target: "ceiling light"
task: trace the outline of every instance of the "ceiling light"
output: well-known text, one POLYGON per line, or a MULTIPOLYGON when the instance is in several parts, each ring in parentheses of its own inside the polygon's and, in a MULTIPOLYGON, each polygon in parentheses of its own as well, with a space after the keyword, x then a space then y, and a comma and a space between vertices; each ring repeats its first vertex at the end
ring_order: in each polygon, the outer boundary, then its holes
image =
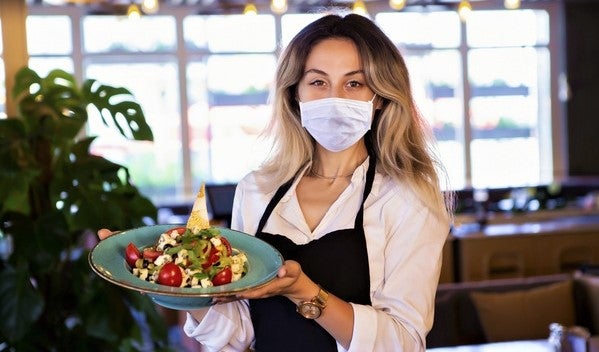
POLYGON ((458 14, 461 20, 461 21, 466 22, 469 16, 472 11, 472 7, 469 1, 467 0, 461 0, 458 6, 458 14))
POLYGON ((353 5, 352 10, 353 13, 356 14, 360 15, 365 16, 368 14, 367 11, 366 6, 363 0, 356 0, 353 5))
POLYGON ((147 14, 154 14, 158 12, 159 6, 158 0, 142 0, 141 7, 142 11, 147 14))
POLYGON ((136 3, 131 3, 127 9, 127 15, 129 19, 139 19, 141 16, 141 11, 136 3))
POLYGON ((406 0, 389 0, 389 5, 392 9, 397 10, 401 10, 405 7, 406 3, 406 0))
POLYGON ((250 2, 245 5, 243 12, 244 15, 257 15, 258 12, 256 7, 254 3, 252 2, 250 2))
POLYGON ((270 7, 272 12, 276 14, 282 14, 286 12, 288 8, 287 0, 271 0, 271 2, 270 7))
POLYGON ((507 9, 516 9, 520 8, 521 2, 520 0, 504 0, 504 7, 507 9))

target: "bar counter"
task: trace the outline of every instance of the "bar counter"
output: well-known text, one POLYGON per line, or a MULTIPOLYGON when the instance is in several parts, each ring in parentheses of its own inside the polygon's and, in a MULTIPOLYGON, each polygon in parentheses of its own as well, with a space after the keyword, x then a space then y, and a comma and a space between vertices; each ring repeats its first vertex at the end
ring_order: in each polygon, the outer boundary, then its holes
POLYGON ((456 217, 456 225, 452 230, 445 249, 444 267, 440 282, 463 281, 475 281, 502 278, 523 277, 570 272, 586 265, 599 265, 599 211, 595 210, 591 211, 578 209, 558 210, 512 215, 502 215, 490 217, 485 225, 480 225, 474 221, 473 217, 466 216, 456 217))

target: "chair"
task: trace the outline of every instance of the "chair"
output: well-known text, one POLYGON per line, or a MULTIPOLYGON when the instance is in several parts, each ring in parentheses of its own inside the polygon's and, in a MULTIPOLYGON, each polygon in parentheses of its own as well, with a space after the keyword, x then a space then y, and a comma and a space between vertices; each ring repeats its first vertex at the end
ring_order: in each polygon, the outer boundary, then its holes
POLYGON ((212 220, 213 224, 230 228, 234 195, 235 195, 236 184, 206 184, 205 188, 207 199, 208 210, 212 216, 212 220))

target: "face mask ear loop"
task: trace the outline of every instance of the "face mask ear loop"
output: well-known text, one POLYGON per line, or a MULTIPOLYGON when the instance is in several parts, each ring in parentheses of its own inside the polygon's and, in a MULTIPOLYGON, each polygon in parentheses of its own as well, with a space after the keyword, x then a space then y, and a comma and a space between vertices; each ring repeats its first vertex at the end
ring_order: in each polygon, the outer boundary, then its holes
POLYGON ((377 96, 376 92, 373 97, 371 97, 373 98, 369 100, 369 104, 370 102, 372 104, 377 96))

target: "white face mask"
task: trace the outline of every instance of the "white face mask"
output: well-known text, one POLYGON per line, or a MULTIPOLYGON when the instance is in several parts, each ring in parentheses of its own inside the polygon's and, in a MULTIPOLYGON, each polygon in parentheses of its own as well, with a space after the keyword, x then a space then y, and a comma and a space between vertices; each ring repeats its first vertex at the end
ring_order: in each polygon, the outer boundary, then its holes
POLYGON ((328 98, 299 103, 302 125, 318 143, 331 152, 338 152, 346 149, 353 145, 370 130, 372 119, 373 105, 373 101, 376 95, 369 101, 364 101, 340 98, 328 98))

